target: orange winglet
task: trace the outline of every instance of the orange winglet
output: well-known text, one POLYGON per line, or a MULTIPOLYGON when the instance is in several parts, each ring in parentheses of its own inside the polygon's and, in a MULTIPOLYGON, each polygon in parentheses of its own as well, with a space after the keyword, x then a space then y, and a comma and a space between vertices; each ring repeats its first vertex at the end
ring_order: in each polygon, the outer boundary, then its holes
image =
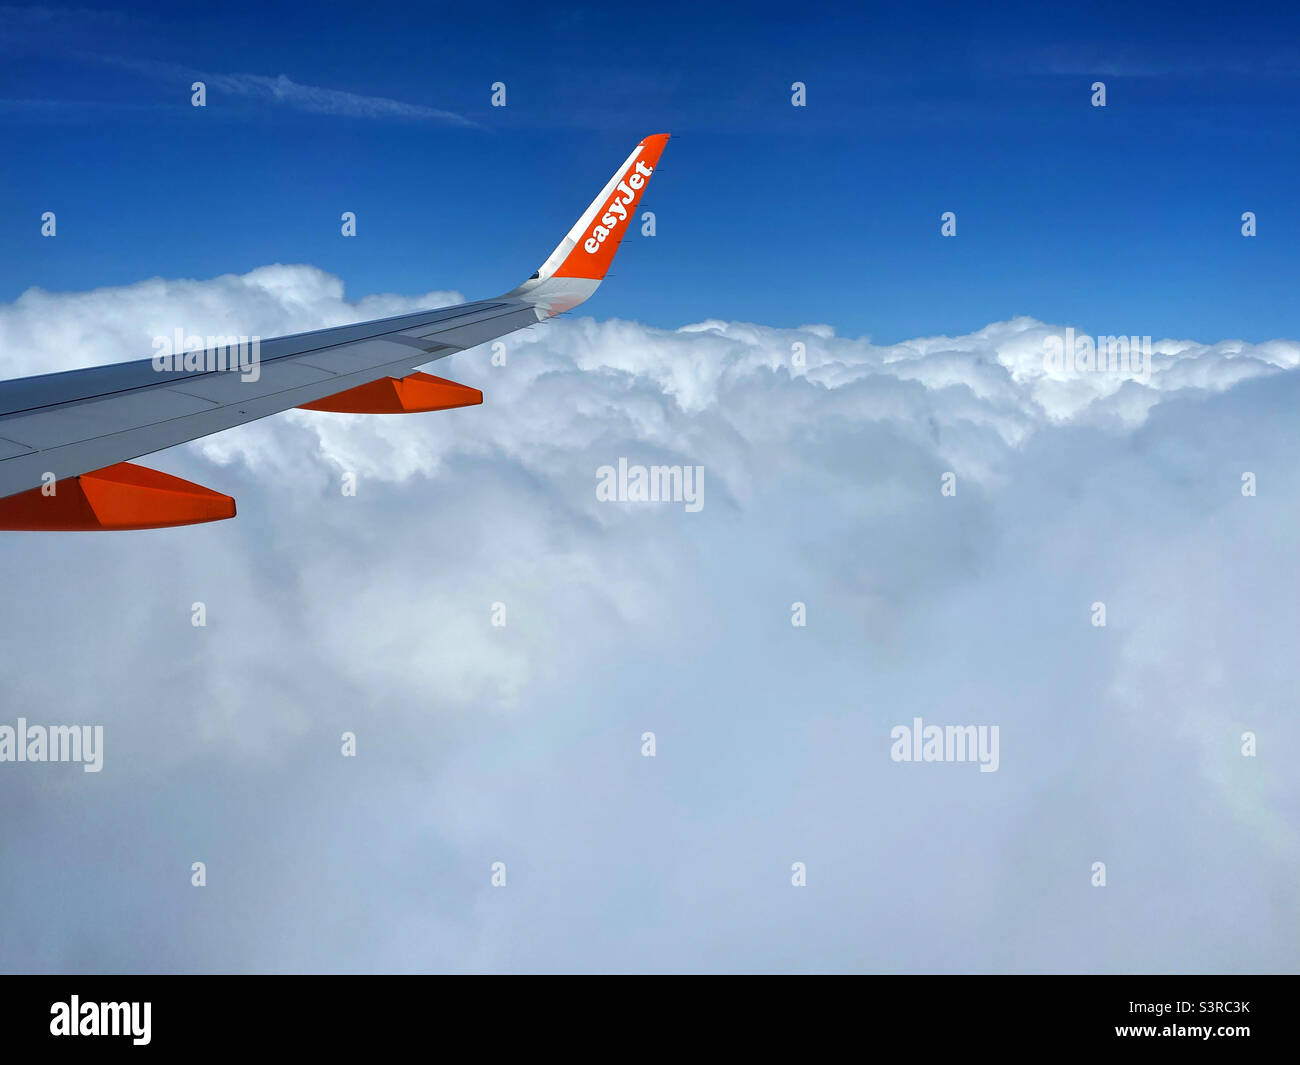
POLYGON ((669 138, 669 134, 656 134, 642 140, 621 174, 617 174, 606 191, 607 198, 594 204, 595 210, 583 230, 576 235, 576 243, 566 258, 554 272, 553 277, 574 277, 599 281, 604 278, 616 251, 634 219, 637 206, 669 138))
POLYGON ((387 377, 302 405, 300 409, 345 413, 384 414, 428 412, 482 404, 483 396, 480 390, 422 372, 418 372, 401 379, 387 377))
POLYGON ((119 463, 99 470, 54 482, 52 494, 46 495, 40 487, 0 499, 0 531, 85 531, 150 529, 177 526, 234 518, 236 511, 234 498, 168 474, 129 463, 119 463))

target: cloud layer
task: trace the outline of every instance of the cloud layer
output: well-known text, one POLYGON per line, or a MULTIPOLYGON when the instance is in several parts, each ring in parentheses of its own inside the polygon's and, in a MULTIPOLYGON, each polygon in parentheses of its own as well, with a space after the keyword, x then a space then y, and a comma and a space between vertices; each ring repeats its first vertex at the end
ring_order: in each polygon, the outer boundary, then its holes
MULTIPOLYGON (((712 320, 668 330, 581 318, 559 320, 507 339, 504 366, 475 350, 430 368, 485 390, 482 408, 392 419, 293 412, 146 460, 237 496, 240 519, 211 527, 114 536, 8 534, 1 556, 5 717, 105 725, 104 769, 0 764, 0 799, 12 813, 0 856, 0 955, 11 970, 1142 971, 1293 970, 1300 941, 1294 658, 1287 645, 1300 620, 1293 568, 1298 343, 1155 341, 1149 381, 1044 369, 1044 340, 1062 329, 1024 317, 968 334, 880 347, 815 324, 795 330, 712 320), (913 721, 1000 726, 1001 768, 891 762, 889 730, 913 721), (705 467, 705 506, 598 502, 595 470, 618 461, 705 467), (207 862, 208 887, 190 887, 190 862, 207 862), (357 734, 357 758, 339 756, 341 732, 357 734), (791 886, 791 863, 806 862, 808 887, 791 886), (1258 736, 1258 757, 1241 757, 1243 732, 1258 736), (495 861, 508 867, 507 887, 490 886, 495 861), (807 627, 790 625, 793 603, 806 603, 807 627), (1091 886, 1095 861, 1107 863, 1107 887, 1091 886), (191 625, 193 603, 205 603, 208 626, 191 625)), ((4 377, 145 355, 155 333, 286 333, 455 301, 455 292, 346 301, 340 281, 312 267, 278 266, 209 281, 160 281, 82 294, 28 293, 0 311, 4 377)))

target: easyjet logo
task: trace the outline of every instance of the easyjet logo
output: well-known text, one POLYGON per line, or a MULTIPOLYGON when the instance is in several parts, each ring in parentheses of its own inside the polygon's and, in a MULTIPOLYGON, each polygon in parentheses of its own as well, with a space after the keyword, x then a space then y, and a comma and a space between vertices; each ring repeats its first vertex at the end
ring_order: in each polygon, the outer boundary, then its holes
POLYGON ((616 187, 615 195, 607 207, 605 213, 584 243, 584 249, 590 254, 596 253, 615 228, 628 217, 628 208, 634 201, 653 171, 653 167, 647 165, 642 161, 637 161, 634 168, 616 187))

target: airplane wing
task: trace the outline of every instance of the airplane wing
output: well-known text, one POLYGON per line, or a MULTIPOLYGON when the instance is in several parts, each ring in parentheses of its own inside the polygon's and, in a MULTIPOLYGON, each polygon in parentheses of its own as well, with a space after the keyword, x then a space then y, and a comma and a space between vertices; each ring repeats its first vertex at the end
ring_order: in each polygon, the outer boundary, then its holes
POLYGON ((0 530, 87 530, 167 527, 234 517, 234 500, 212 490, 126 461, 295 407, 357 413, 405 413, 445 409, 482 402, 481 392, 428 374, 414 373, 415 368, 544 320, 579 305, 595 291, 633 221, 636 207, 669 137, 659 133, 640 142, 540 268, 518 288, 492 299, 261 341, 254 360, 248 338, 227 337, 221 347, 0 382, 0 530))

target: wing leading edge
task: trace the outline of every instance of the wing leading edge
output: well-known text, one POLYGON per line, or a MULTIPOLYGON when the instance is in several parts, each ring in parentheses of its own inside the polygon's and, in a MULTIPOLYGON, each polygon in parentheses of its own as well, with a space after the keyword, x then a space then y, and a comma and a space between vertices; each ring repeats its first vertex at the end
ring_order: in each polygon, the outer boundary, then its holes
POLYGON ((417 367, 567 312, 591 296, 606 273, 669 137, 662 133, 642 140, 535 274, 520 286, 498 298, 262 341, 255 366, 223 349, 190 353, 176 368, 153 358, 0 382, 0 530, 157 528, 234 517, 234 500, 173 477, 132 465, 129 460, 295 407, 361 413, 396 413, 445 409, 482 402, 481 392, 415 371, 417 367), (212 495, 230 504, 213 504, 212 495))

